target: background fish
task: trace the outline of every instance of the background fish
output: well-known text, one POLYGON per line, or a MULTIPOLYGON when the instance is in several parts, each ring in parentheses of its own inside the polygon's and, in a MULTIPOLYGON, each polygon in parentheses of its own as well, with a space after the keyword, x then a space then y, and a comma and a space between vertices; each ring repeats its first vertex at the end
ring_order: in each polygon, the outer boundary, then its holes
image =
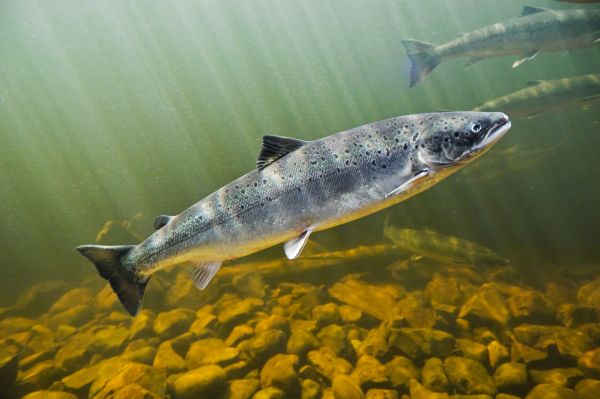
POLYGON ((492 109, 502 109, 508 111, 512 116, 531 117, 543 112, 554 111, 577 106, 588 107, 600 101, 600 74, 595 74, 552 80, 540 80, 529 82, 528 87, 484 103, 474 109, 476 111, 482 111, 492 109))
POLYGON ((447 235, 431 230, 421 230, 393 227, 387 219, 384 228, 384 235, 399 247, 405 250, 440 262, 446 264, 469 264, 487 266, 492 266, 510 263, 507 259, 497 254, 488 248, 460 238, 447 235))
POLYGON ((410 83, 411 87, 423 80, 438 64, 447 59, 467 56, 471 57, 467 65, 471 65, 486 58, 510 55, 515 55, 519 58, 513 63, 513 68, 534 57, 541 52, 549 52, 588 47, 598 43, 600 36, 600 10, 554 10, 525 6, 520 17, 497 23, 462 35, 452 40, 440 45, 414 40, 402 40, 411 62, 410 83))
POLYGON ((100 275, 108 280, 123 305, 133 316, 140 311, 145 288, 151 273, 173 264, 191 263, 190 275, 199 289, 205 288, 224 261, 238 258, 284 242, 285 253, 291 260, 299 255, 312 232, 327 229, 360 218, 399 202, 430 187, 479 156, 497 142, 511 126, 507 116, 501 113, 453 112, 403 116, 368 124, 311 142, 275 136, 265 136, 256 169, 225 186, 176 216, 159 216, 155 222, 156 231, 139 245, 111 246, 86 245, 78 247, 78 251, 95 263, 100 275))

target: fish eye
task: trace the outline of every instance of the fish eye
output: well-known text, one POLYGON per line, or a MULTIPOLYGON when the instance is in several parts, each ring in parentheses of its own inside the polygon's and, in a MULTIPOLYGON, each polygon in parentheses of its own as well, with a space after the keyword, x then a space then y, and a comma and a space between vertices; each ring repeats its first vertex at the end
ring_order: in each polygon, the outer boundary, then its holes
POLYGON ((476 122, 472 124, 470 130, 474 133, 479 133, 481 131, 482 127, 480 123, 476 122))

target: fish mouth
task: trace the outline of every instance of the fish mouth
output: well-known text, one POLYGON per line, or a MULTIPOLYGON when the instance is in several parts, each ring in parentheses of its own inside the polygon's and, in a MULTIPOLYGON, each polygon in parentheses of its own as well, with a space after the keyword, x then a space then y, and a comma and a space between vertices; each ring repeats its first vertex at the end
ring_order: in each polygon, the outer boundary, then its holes
POLYGON ((507 115, 503 114, 499 121, 492 126, 481 140, 475 147, 472 152, 479 152, 485 149, 489 148, 499 140, 511 127, 511 123, 507 115))

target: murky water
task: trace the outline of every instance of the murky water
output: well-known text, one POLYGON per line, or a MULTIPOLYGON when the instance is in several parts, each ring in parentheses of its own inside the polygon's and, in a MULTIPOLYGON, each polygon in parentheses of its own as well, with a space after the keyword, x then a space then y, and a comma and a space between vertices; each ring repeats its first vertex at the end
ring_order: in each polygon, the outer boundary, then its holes
MULTIPOLYGON (((514 56, 487 59, 465 69, 466 58, 444 61, 422 82, 409 89, 409 62, 401 39, 416 39, 438 44, 475 29, 518 16, 525 2, 497 1, 267 1, 90 2, 62 1, 4 1, 0 6, 0 179, 2 274, 0 285, 0 397, 14 398, 42 390, 69 392, 55 398, 164 397, 348 398, 427 397, 432 393, 534 396, 555 392, 562 397, 598 398, 600 325, 600 254, 598 240, 600 185, 600 105, 592 99, 528 118, 512 118, 513 128, 488 154, 426 192, 368 218, 313 235, 298 261, 286 261, 281 245, 225 265, 206 291, 196 291, 182 266, 157 273, 149 283, 142 315, 131 319, 94 267, 73 249, 80 244, 136 244, 152 232, 156 215, 177 213, 254 167, 264 133, 312 140, 356 126, 399 115, 446 110, 465 110, 526 87, 526 82, 600 73, 600 54, 597 47, 541 54, 513 70, 514 56), (511 261, 508 266, 449 262, 456 248, 443 241, 424 250, 396 247, 383 235, 385 217, 391 225, 424 233, 426 229, 480 245, 511 261)), ((565 10, 598 7, 539 0, 526 5, 565 10)))

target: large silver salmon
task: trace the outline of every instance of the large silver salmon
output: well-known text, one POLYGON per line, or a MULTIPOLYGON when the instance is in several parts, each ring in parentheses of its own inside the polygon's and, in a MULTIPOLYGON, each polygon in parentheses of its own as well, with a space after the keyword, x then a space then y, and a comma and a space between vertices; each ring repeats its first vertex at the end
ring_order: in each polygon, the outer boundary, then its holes
POLYGON ((109 281, 124 307, 134 316, 140 311, 145 287, 151 274, 169 265, 191 263, 190 275, 199 289, 205 288, 224 261, 238 258, 284 242, 286 256, 292 260, 299 255, 311 233, 333 227, 360 218, 397 203, 430 187, 488 150, 510 127, 509 119, 504 113, 454 112, 423 114, 397 117, 361 126, 314 141, 307 141, 275 136, 265 136, 256 169, 221 188, 176 216, 159 216, 155 222, 156 231, 139 245, 113 246, 84 245, 76 249, 94 263, 100 275, 109 281))
POLYGON ((549 52, 589 47, 600 42, 600 10, 589 9, 569 10, 554 10, 525 6, 521 17, 493 24, 462 35, 450 41, 439 45, 413 40, 402 40, 411 63, 410 87, 414 86, 425 78, 443 60, 466 56, 471 57, 468 63, 470 65, 487 58, 510 55, 515 55, 519 58, 513 63, 513 68, 534 57, 541 52, 549 52))

